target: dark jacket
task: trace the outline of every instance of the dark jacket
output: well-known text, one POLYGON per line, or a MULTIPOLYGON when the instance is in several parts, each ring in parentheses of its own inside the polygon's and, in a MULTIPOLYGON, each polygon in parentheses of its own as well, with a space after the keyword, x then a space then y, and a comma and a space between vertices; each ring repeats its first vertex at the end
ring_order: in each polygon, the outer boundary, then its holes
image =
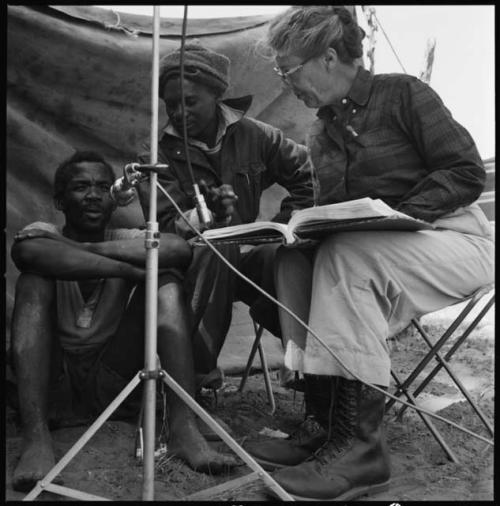
MULTIPOLYGON (((217 167, 213 167, 203 151, 195 146, 189 146, 190 159, 196 183, 203 179, 210 185, 230 184, 238 197, 231 225, 255 221, 259 213, 260 199, 263 191, 275 183, 285 188, 290 194, 282 200, 280 211, 272 220, 283 222, 287 222, 292 210, 313 206, 313 192, 312 171, 306 147, 286 138, 280 130, 269 125, 248 117, 242 117, 238 122, 229 125, 223 139, 217 167)), ((158 174, 158 181, 177 203, 183 212, 195 207, 193 183, 188 170, 183 142, 181 138, 164 133, 159 142, 158 163, 168 163, 170 168, 158 174)), ((160 232, 176 232, 175 221, 178 216, 176 209, 164 195, 159 192, 157 210, 160 232)), ((251 95, 235 99, 228 99, 223 102, 233 108, 246 112, 251 105, 251 95)), ((141 206, 148 217, 148 184, 143 184, 138 187, 141 206)), ((138 157, 143 162, 150 161, 146 153, 138 157)))

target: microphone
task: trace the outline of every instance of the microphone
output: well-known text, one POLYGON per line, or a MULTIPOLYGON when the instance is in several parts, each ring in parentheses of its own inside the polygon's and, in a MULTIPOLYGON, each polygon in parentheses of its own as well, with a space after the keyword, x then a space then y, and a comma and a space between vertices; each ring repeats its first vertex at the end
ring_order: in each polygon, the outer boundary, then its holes
POLYGON ((124 176, 116 180, 110 188, 110 197, 115 201, 118 206, 127 206, 135 199, 136 193, 135 186, 147 177, 147 176, 136 170, 141 165, 135 163, 125 165, 123 172, 124 176))
POLYGON ((198 184, 194 183, 193 186, 195 193, 194 198, 198 216, 200 222, 204 227, 209 228, 212 222, 212 216, 209 210, 204 197, 202 193, 201 193, 199 189, 198 184))

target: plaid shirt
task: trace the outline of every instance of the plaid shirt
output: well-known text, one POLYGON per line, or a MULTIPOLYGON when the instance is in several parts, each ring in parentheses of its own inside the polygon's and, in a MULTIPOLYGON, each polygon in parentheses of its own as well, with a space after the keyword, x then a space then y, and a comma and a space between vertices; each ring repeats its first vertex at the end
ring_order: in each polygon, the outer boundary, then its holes
POLYGON ((360 67, 349 92, 339 106, 327 106, 320 108, 308 138, 308 143, 319 186, 319 194, 316 200, 319 205, 365 197, 380 198, 392 207, 412 216, 432 222, 441 216, 474 202, 482 192, 485 181, 485 169, 474 142, 467 130, 456 122, 437 94, 429 86, 412 76, 400 74, 374 75, 360 67))

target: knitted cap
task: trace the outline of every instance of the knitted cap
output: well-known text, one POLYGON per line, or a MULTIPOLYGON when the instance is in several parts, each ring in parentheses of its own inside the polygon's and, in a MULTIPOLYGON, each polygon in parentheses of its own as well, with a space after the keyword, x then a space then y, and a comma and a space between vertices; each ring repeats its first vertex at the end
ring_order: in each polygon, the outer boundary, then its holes
MULTIPOLYGON (((196 43, 191 42, 184 45, 184 76, 185 78, 208 86, 223 94, 229 86, 229 70, 230 60, 225 56, 217 53, 196 43)), ((159 94, 163 98, 163 90, 168 80, 172 78, 180 76, 180 57, 181 51, 179 49, 164 56, 160 61, 159 94)))

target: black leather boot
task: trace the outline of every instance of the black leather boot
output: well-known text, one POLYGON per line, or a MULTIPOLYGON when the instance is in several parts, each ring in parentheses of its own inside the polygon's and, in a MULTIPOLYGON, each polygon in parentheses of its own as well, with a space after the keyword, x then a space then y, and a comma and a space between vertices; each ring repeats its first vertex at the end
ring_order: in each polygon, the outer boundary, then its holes
POLYGON ((383 419, 385 403, 385 395, 359 382, 338 378, 337 398, 329 438, 310 460, 301 464, 276 471, 272 476, 288 493, 298 500, 351 500, 361 496, 388 490, 390 473, 389 457, 383 427, 383 419))
POLYGON ((293 433, 286 439, 273 439, 266 441, 247 443, 244 448, 263 468, 270 471, 289 466, 294 466, 303 462, 324 444, 327 439, 327 431, 330 421, 330 415, 333 410, 334 403, 335 385, 332 377, 322 376, 304 375, 305 389, 304 395, 306 412, 306 418, 293 433))

